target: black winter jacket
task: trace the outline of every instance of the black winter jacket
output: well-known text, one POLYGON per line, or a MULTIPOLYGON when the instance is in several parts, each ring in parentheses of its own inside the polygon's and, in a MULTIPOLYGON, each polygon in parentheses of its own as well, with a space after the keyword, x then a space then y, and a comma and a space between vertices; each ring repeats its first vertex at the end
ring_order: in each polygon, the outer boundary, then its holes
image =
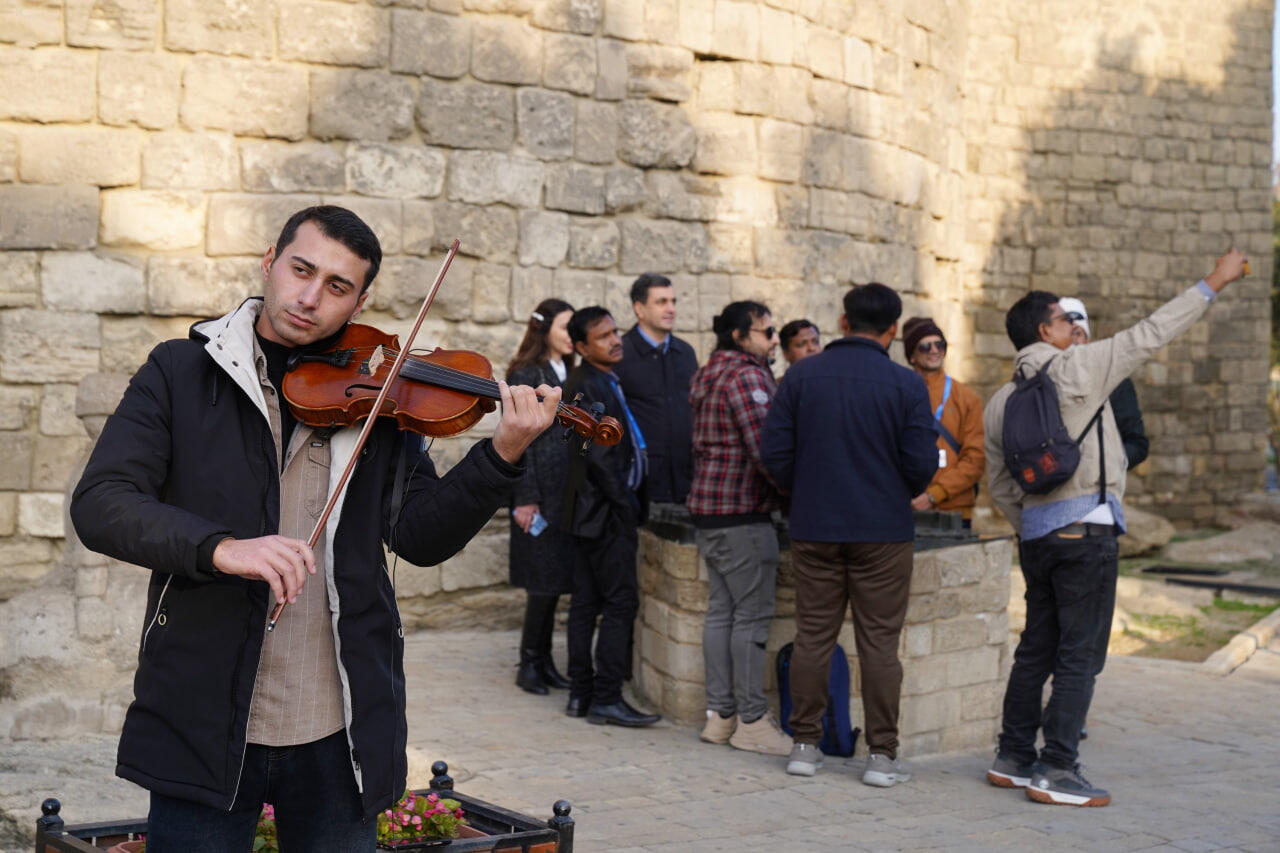
POLYGON ((633 326, 622 338, 624 357, 614 368, 634 417, 646 442, 649 468, 648 493, 652 501, 684 503, 691 487, 693 473, 692 450, 692 410, 688 401, 691 381, 698 368, 696 354, 690 345, 672 334, 666 352, 649 344, 639 332, 638 326, 633 326))
MULTIPOLYGON (((210 564, 210 537, 252 538, 278 532, 279 464, 253 359, 252 328, 262 300, 249 300, 226 317, 194 326, 189 339, 160 343, 132 380, 114 415, 108 420, 72 499, 71 516, 79 537, 91 549, 152 570, 134 690, 119 744, 117 775, 160 793, 227 810, 236 797, 246 742, 246 728, 271 596, 267 583, 218 574, 210 564)), ((402 629, 381 543, 417 565, 435 565, 457 552, 506 500, 519 474, 483 441, 443 478, 438 478, 418 436, 398 432, 389 420, 375 426, 343 497, 326 529, 327 558, 310 582, 329 582, 330 599, 339 612, 336 637, 352 766, 368 817, 394 803, 404 791, 406 727, 402 629), (405 454, 407 480, 398 521, 389 519, 398 455, 405 454)), ((332 434, 333 470, 340 472, 355 445, 355 429, 332 434)))
POLYGON ((1128 470, 1132 470, 1148 457, 1149 443, 1146 434, 1135 386, 1130 376, 1126 377, 1115 389, 1109 397, 1113 413, 1125 449, 1128 470))
POLYGON ((633 529, 644 522, 648 511, 647 477, 635 493, 625 485, 634 455, 634 448, 625 411, 613 390, 609 376, 584 360, 568 375, 565 386, 565 398, 571 399, 581 391, 587 406, 598 401, 605 406, 605 414, 616 419, 622 427, 623 435, 617 444, 610 446, 593 444, 586 456, 574 452, 570 454, 569 484, 563 513, 563 525, 572 534, 587 538, 600 538, 612 534, 620 525, 633 529))

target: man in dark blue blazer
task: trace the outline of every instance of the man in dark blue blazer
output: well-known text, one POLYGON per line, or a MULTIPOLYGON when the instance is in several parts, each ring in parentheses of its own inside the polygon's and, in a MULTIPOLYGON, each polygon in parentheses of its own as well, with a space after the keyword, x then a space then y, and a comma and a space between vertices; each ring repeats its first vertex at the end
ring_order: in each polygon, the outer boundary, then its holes
POLYGON ((791 664, 794 746, 787 772, 811 776, 821 765, 821 723, 826 704, 828 668, 847 605, 852 603, 869 758, 862 781, 884 788, 911 778, 897 754, 899 705, 902 670, 897 651, 908 602, 914 532, 911 499, 926 488, 937 468, 938 453, 926 386, 916 373, 891 361, 886 348, 896 335, 902 306, 898 294, 880 283, 855 287, 844 296, 843 336, 820 353, 795 363, 784 376, 763 428, 761 456, 774 481, 791 495, 790 536, 796 591, 796 636, 791 664))

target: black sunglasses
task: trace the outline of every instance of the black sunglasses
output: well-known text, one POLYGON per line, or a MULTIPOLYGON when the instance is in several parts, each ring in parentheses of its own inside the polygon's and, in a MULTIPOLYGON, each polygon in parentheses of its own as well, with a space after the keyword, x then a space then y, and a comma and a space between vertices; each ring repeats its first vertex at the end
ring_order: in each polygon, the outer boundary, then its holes
POLYGON ((776 330, 774 326, 770 326, 762 329, 752 327, 751 331, 763 333, 766 339, 772 340, 776 330))
POLYGON ((936 350, 940 352, 945 352, 947 348, 945 341, 926 341, 918 344, 916 350, 925 353, 936 350))

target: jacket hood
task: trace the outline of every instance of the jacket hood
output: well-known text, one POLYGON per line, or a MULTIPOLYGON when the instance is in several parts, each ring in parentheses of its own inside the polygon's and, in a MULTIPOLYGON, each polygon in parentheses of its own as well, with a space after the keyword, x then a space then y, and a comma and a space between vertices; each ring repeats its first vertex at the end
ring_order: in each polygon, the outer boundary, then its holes
POLYGON ((697 409, 715 387, 720 383, 721 377, 728 373, 752 366, 768 372, 768 368, 762 359, 739 350, 716 350, 711 355, 706 365, 699 369, 691 381, 689 399, 693 408, 697 409))
POLYGON ((1014 374, 1029 375, 1038 371, 1054 358, 1067 350, 1061 350, 1049 343, 1041 341, 1023 348, 1015 354, 1014 374))

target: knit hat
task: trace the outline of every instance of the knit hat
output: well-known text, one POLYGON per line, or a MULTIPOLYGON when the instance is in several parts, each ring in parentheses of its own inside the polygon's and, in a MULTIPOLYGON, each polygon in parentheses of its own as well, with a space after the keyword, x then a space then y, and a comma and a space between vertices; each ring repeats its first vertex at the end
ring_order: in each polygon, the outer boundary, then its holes
POLYGON ((917 345, 926 337, 935 335, 940 337, 945 345, 946 339, 943 333, 930 317, 911 317, 903 326, 904 355, 909 362, 916 349, 917 345))
POLYGON ((1065 313, 1078 315, 1079 319, 1073 319, 1074 324, 1082 328, 1087 336, 1091 339, 1092 336, 1085 307, 1082 301, 1074 297, 1061 297, 1058 301, 1059 306, 1065 313))

